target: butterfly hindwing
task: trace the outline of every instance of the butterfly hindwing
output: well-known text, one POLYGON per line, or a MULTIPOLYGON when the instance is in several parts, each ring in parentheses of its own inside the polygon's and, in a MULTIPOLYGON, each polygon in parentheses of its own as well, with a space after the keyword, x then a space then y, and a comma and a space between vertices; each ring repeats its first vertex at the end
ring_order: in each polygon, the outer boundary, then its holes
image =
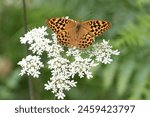
POLYGON ((78 47, 82 49, 85 48, 89 47, 91 44, 92 46, 92 44, 95 40, 94 36, 90 35, 90 33, 85 33, 87 34, 84 34, 78 42, 78 47))
POLYGON ((63 46, 70 47, 71 43, 71 39, 68 32, 66 31, 61 31, 61 32, 57 34, 57 40, 59 44, 63 46))

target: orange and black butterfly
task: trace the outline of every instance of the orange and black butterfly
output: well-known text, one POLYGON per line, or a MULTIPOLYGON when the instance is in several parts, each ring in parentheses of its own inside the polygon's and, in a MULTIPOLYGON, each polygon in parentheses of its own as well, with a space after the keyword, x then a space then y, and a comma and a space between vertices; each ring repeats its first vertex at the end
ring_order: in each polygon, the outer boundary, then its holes
POLYGON ((68 47, 74 47, 74 46, 81 49, 86 48, 93 44, 94 40, 95 42, 95 37, 99 36, 100 35, 111 27, 111 23, 106 21, 98 20, 90 20, 82 22, 79 22, 71 19, 61 18, 50 18, 52 19, 48 19, 47 23, 48 27, 50 27, 54 33, 56 33, 58 41, 59 44, 68 47))

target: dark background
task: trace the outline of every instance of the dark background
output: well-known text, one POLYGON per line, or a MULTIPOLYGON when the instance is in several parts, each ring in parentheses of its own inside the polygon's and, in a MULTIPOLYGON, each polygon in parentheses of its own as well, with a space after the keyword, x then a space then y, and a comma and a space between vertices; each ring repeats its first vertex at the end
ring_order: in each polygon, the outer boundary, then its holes
MULTIPOLYGON (((55 17, 59 17, 68 16, 75 20, 82 21, 92 19, 97 19, 110 21, 112 24, 112 28, 101 36, 96 39, 97 42, 103 39, 109 40, 114 49, 119 49, 121 52, 119 56, 113 56, 114 61, 109 65, 101 65, 93 69, 92 70, 94 77, 89 80, 86 78, 82 78, 76 77, 75 80, 78 81, 77 87, 73 88, 68 92, 66 92, 66 99, 150 99, 150 0, 26 0, 27 6, 27 14, 28 30, 41 26, 45 25, 45 20, 49 18, 55 17)), ((23 17, 23 9, 22 0, 0 0, 0 99, 29 99, 28 82, 28 77, 26 76, 22 77, 18 76, 20 68, 16 63, 26 56, 26 47, 20 44, 19 37, 24 36, 23 17)), ((39 79, 33 79, 34 91, 35 99, 54 99, 54 97, 50 91, 44 90, 44 85, 50 77, 50 72, 46 69, 42 69, 42 74, 39 79)))

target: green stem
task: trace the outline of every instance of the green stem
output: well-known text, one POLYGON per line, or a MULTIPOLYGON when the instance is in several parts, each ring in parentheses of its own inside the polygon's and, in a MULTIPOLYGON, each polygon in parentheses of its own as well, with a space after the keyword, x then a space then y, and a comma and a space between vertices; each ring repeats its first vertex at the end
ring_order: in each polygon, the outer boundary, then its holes
MULTIPOLYGON (((26 34, 27 32, 27 15, 26 8, 26 4, 25 0, 22 0, 23 4, 23 14, 24 26, 24 30, 26 34)), ((30 77, 28 78, 28 82, 29 92, 30 100, 33 100, 34 98, 33 87, 32 78, 30 77)), ((28 49, 26 53, 29 54, 29 53, 28 49)), ((27 48, 28 48, 28 47, 27 46, 27 48)))
POLYGON ((26 4, 25 0, 23 0, 23 14, 24 26, 24 30, 26 34, 27 32, 27 17, 26 8, 26 4))

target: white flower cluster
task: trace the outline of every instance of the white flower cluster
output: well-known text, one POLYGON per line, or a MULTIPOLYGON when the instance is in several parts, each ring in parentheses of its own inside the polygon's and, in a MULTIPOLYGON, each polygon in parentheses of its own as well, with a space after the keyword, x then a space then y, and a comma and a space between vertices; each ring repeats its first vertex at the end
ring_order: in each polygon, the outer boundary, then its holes
POLYGON ((32 52, 37 54, 38 55, 42 55, 43 52, 47 50, 48 50, 49 44, 51 43, 50 39, 45 38, 46 35, 47 37, 48 33, 46 31, 47 27, 43 27, 45 26, 37 28, 36 28, 26 34, 25 35, 24 37, 20 37, 21 44, 29 44, 29 50, 33 51, 32 52))
POLYGON ((51 77, 44 86, 45 86, 45 90, 51 90, 55 95, 58 99, 64 99, 65 97, 64 91, 69 91, 72 87, 76 87, 77 82, 75 82, 73 78, 77 75, 81 78, 86 77, 89 79, 93 77, 91 70, 94 67, 101 63, 108 64, 112 62, 111 54, 112 55, 119 55, 119 51, 117 50, 112 50, 112 46, 108 45, 108 41, 102 40, 104 41, 99 44, 94 44, 91 49, 87 50, 80 50, 74 47, 75 48, 69 48, 66 50, 61 46, 57 43, 57 39, 55 34, 52 34, 52 38, 51 41, 45 37, 49 34, 46 31, 47 27, 42 27, 40 28, 36 28, 25 34, 25 36, 20 38, 22 44, 29 44, 29 49, 34 53, 32 54, 37 54, 38 56, 34 55, 35 56, 29 55, 18 63, 22 68, 20 75, 24 75, 25 74, 29 75, 33 77, 39 77, 40 72, 39 71, 41 67, 44 67, 43 63, 40 61, 40 57, 38 57, 45 51, 47 54, 48 59, 49 59, 47 63, 48 69, 50 69, 51 75, 51 77), (84 56, 86 53, 86 57, 84 56))
POLYGON ((22 68, 21 73, 18 75, 22 75, 21 76, 25 74, 33 76, 34 78, 38 78, 40 73, 39 70, 40 68, 44 67, 43 63, 39 60, 42 59, 38 56, 37 56, 33 55, 35 56, 29 55, 27 57, 22 59, 22 61, 18 62, 18 66, 19 64, 22 68))
POLYGON ((88 51, 88 52, 90 56, 90 57, 94 57, 97 59, 94 59, 98 62, 100 62, 106 64, 110 64, 112 61, 111 55, 118 55, 121 53, 117 50, 112 50, 112 46, 109 45, 109 41, 107 41, 103 40, 103 42, 99 44, 99 43, 93 45, 92 50, 88 51))

